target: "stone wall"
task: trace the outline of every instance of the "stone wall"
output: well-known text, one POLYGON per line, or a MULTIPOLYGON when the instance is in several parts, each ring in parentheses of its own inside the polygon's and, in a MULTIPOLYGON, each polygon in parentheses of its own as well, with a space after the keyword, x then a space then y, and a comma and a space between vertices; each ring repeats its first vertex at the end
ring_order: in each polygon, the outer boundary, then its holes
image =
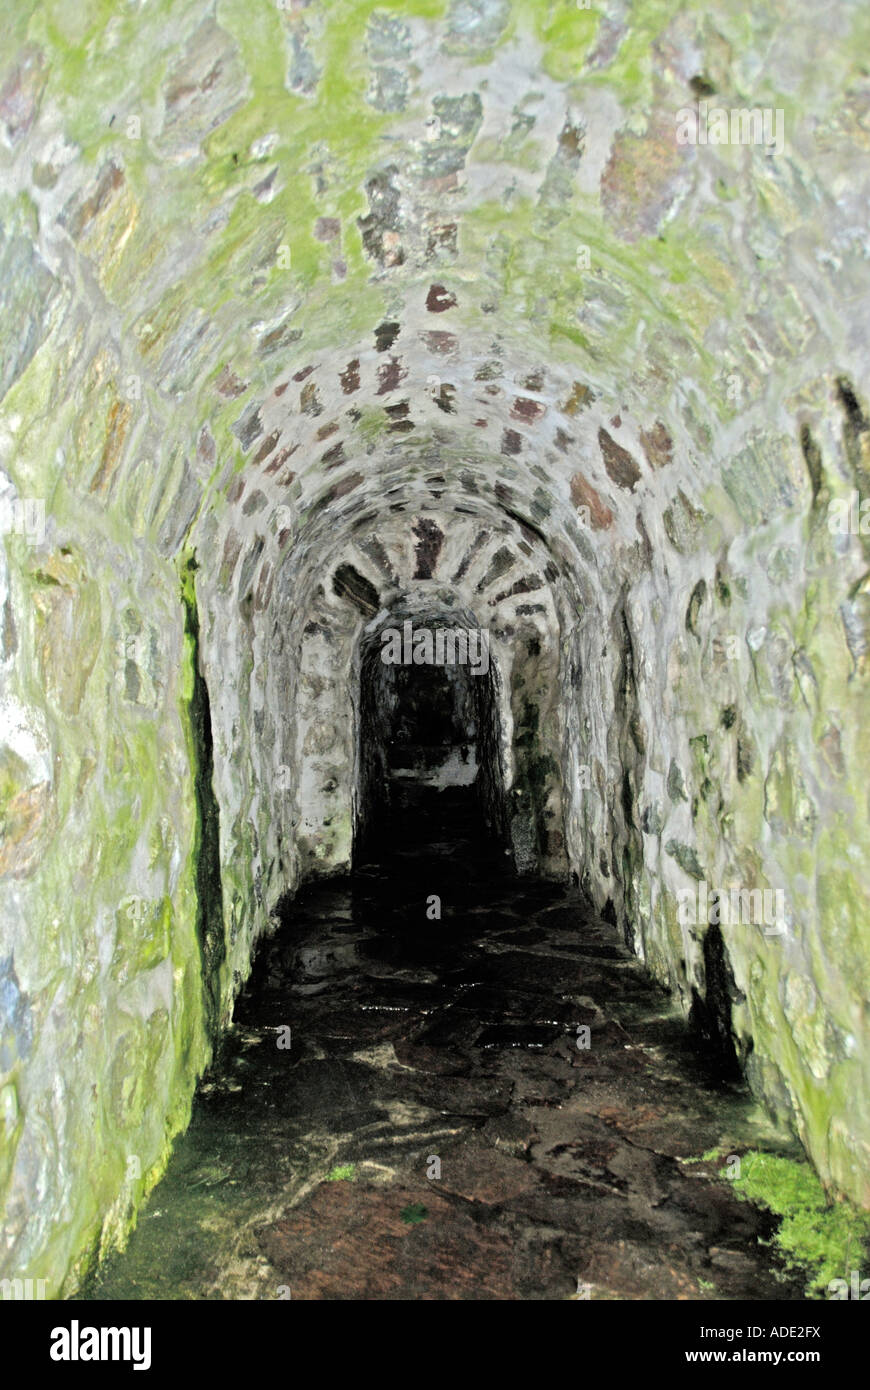
MULTIPOLYGON (((704 944, 711 928, 698 907, 681 915, 679 893, 696 886, 780 890, 785 900, 782 927, 758 919, 721 922, 728 974, 722 1028, 759 1095, 793 1123, 820 1173, 866 1202, 868 1189, 867 956, 867 881, 859 860, 866 842, 868 802, 860 771, 866 733, 861 594, 866 563, 860 538, 841 536, 828 527, 829 500, 857 485, 846 418, 821 468, 816 499, 796 442, 783 441, 779 465, 793 476, 800 505, 771 508, 752 533, 726 542, 720 531, 728 500, 720 498, 681 535, 679 558, 666 520, 649 533, 656 559, 621 594, 607 630, 577 633, 574 658, 580 671, 598 675, 581 681, 574 731, 578 760, 591 768, 586 791, 576 776, 572 844, 583 880, 599 903, 613 898, 635 949, 689 1013, 701 1013, 709 992, 704 944)), ((751 455, 741 461, 743 521, 757 504, 762 461, 751 455)))
POLYGON ((352 854, 356 759, 353 716, 360 634, 377 610, 410 601, 459 604, 493 630, 512 841, 545 873, 573 871, 678 1000, 742 1060, 758 1095, 795 1125, 826 1184, 870 1205, 866 753, 867 545, 858 510, 868 491, 866 225, 868 158, 867 7, 841 0, 827 13, 825 63, 818 62, 818 8, 797 0, 691 7, 669 0, 582 8, 520 0, 346 0, 252 7, 246 0, 149 0, 148 5, 26 0, 7 14, 0 91, 0 498, 10 502, 0 561, 3 694, 0 943, 0 1271, 69 1289, 97 1243, 119 1238, 186 1119, 194 1086, 279 897, 309 873, 341 870, 352 854), (784 891, 785 931, 678 921, 679 895, 701 882, 784 891), (677 115, 700 102, 783 112, 785 146, 680 143, 677 115), (854 500, 855 525, 838 533, 839 502, 854 500))

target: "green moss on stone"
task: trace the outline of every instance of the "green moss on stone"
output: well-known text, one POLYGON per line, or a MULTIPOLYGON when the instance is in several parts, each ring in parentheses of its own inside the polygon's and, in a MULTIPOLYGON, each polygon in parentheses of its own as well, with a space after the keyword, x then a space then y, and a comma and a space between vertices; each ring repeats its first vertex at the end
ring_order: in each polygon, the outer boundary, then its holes
POLYGON ((866 1244, 870 1236, 870 1214, 861 1212, 845 1201, 830 1203, 817 1176, 806 1162, 771 1154, 752 1152, 743 1157, 740 1177, 733 1180, 734 1189, 741 1198, 766 1208, 781 1219, 772 1242, 783 1258, 787 1272, 805 1274, 807 1296, 820 1296, 832 1279, 849 1277, 850 1271, 867 1264, 866 1244))
POLYGON ((413 1203, 402 1210, 400 1214, 402 1221, 408 1224, 418 1224, 424 1221, 428 1215, 428 1209, 421 1203, 413 1203))
POLYGON ((326 1174, 325 1181, 329 1182, 338 1181, 351 1180, 355 1177, 356 1165, 352 1163, 335 1166, 326 1174))

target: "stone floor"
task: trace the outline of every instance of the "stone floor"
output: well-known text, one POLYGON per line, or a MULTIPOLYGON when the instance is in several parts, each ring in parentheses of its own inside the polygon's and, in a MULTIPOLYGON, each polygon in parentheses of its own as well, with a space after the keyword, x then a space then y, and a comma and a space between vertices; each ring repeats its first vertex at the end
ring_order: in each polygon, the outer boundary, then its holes
POLYGON ((95 1299, 778 1299, 803 1297, 801 1289, 778 1278, 768 1248, 769 1218, 737 1198, 718 1172, 727 1154, 782 1146, 743 1090, 722 1077, 610 927, 591 912, 574 889, 512 877, 500 852, 466 837, 460 808, 451 808, 450 840, 436 823, 395 828, 388 852, 347 879, 312 885, 284 907, 281 928, 262 948, 221 1057, 200 1088, 193 1116, 124 1253, 110 1258, 80 1296, 95 1299), (441 920, 427 917, 427 899, 440 894, 441 920), (685 1162, 715 1148, 721 1162, 685 1162))

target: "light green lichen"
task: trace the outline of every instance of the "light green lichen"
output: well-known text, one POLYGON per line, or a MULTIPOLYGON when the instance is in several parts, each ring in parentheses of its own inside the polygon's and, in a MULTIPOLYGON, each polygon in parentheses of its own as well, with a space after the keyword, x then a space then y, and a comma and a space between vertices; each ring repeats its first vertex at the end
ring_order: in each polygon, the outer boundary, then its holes
POLYGON ((846 1200, 831 1202, 816 1175, 808 1163, 773 1154, 750 1152, 742 1157, 740 1176, 733 1180, 733 1188, 741 1198, 765 1208, 781 1219, 771 1244, 782 1257, 786 1271, 805 1277, 808 1296, 821 1296, 833 1279, 849 1279, 852 1270, 866 1269, 868 1258, 867 1242, 870 1238, 870 1214, 859 1211, 846 1200))
POLYGON ((356 1172, 356 1165, 352 1163, 334 1166, 325 1176, 324 1181, 330 1182, 339 1181, 353 1180, 356 1172))

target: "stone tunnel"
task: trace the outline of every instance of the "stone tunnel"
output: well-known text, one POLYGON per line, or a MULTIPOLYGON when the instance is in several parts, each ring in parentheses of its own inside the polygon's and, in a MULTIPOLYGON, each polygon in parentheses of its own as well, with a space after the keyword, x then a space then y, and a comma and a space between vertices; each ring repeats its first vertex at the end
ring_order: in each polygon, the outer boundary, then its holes
POLYGON ((426 773, 432 787, 474 783, 507 874, 571 889, 605 920, 681 1017, 728 1050, 755 1101, 797 1144, 831 1202, 870 1209, 870 802, 867 789, 870 496, 868 201, 870 194, 870 12, 846 0, 827 11, 825 63, 818 62, 818 8, 798 0, 574 4, 574 0, 148 0, 24 0, 8 9, 0 86, 0 656, 3 692, 0 755, 0 1275, 45 1278, 53 1297, 74 1295, 100 1255, 122 1246, 190 1121, 191 1107, 282 902, 353 872, 389 777, 389 740, 402 707, 410 768, 428 736, 443 746, 426 773), (486 671, 388 666, 379 658, 386 631, 407 625, 487 633, 486 671), (707 909, 716 889, 779 897, 775 927, 719 917, 707 909), (713 138, 718 110, 743 112, 742 139, 713 138))

